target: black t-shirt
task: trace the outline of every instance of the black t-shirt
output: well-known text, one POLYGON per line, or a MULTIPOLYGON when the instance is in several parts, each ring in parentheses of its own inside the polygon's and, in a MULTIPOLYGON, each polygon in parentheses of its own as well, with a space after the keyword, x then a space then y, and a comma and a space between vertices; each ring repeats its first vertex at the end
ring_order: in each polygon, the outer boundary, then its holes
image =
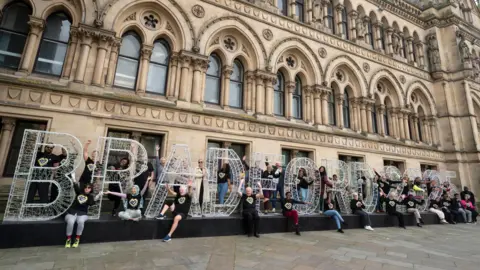
POLYGON ((306 181, 305 177, 298 176, 297 178, 299 181, 299 182, 298 186, 303 189, 308 189, 309 185, 310 185, 314 182, 307 182, 307 179, 306 181))
POLYGON ((407 208, 407 209, 416 208, 417 205, 422 203, 423 202, 418 202, 418 201, 412 198, 408 198, 405 200, 405 204, 407 208))
POLYGON ((256 209, 255 200, 256 202, 256 194, 253 194, 253 193, 249 196, 248 196, 245 194, 243 194, 241 199, 242 201, 243 211, 252 211, 256 209))
POLYGON ((136 185, 142 190, 147 181, 151 174, 154 170, 153 165, 149 162, 147 163, 148 169, 134 179, 134 184, 136 185))
POLYGON ((366 207, 365 206, 362 201, 363 200, 358 200, 352 199, 350 203, 350 205, 352 212, 354 212, 358 210, 361 210, 366 207), (357 206, 358 201, 359 202, 361 203, 361 207, 357 206))
POLYGON ((190 209, 191 203, 191 198, 189 194, 181 195, 178 192, 174 202, 175 206, 175 212, 185 214, 183 215, 187 215, 190 209))
POLYGON ((431 208, 437 209, 440 208, 441 205, 440 202, 439 202, 435 200, 430 200, 429 205, 430 209, 431 208))
POLYGON ((92 176, 95 166, 94 162, 89 156, 85 162, 85 167, 79 180, 79 182, 84 184, 91 183, 92 181, 92 176))
POLYGON ((220 170, 217 175, 217 183, 219 184, 223 183, 227 183, 228 179, 228 173, 227 173, 222 170, 220 170))
POLYGON ((43 153, 45 152, 40 152, 39 154, 38 152, 36 159, 35 166, 40 167, 53 167, 53 165, 61 160, 58 155, 43 153))
POLYGON ((299 201, 292 199, 285 199, 281 201, 282 205, 282 211, 285 212, 292 211, 293 209, 293 205, 296 204, 304 204, 304 202, 299 201))
POLYGON ((442 199, 440 202, 441 207, 446 207, 444 208, 450 209, 450 208, 452 204, 452 203, 451 199, 442 199))
POLYGON ((126 199, 127 201, 127 209, 137 210, 140 206, 142 197, 140 193, 136 195, 128 194, 127 195, 126 199))
POLYGON ((79 188, 78 184, 74 184, 75 191, 76 193, 76 197, 71 207, 69 208, 68 213, 73 215, 77 214, 78 215, 87 215, 89 206, 93 205, 95 203, 93 194, 85 194, 84 191, 79 188))
POLYGON ((396 200, 394 200, 387 198, 386 201, 386 208, 387 212, 392 213, 390 212, 395 212, 396 210, 396 208, 397 204, 401 204, 396 200))

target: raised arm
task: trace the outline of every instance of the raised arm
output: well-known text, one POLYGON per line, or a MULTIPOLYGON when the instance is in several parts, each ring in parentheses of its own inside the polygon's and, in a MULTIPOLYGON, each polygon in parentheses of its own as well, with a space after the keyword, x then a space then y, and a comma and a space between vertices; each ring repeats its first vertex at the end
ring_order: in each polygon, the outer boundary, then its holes
POLYGON ((243 156, 242 161, 242 163, 246 170, 249 170, 250 168, 246 161, 246 156, 243 156))
POLYGON ((103 195, 103 191, 101 191, 94 197, 94 201, 98 201, 103 195))
POLYGON ((244 185, 244 181, 246 180, 242 179, 239 185, 239 187, 237 191, 238 195, 241 197, 243 195, 242 190, 242 186, 244 185))
POLYGON ((127 196, 126 194, 117 192, 108 191, 104 194, 109 194, 123 198, 126 198, 127 196))
POLYGON ((83 157, 85 161, 89 158, 88 150, 90 143, 91 145, 91 140, 89 140, 84 144, 83 153, 83 157))
POLYGON ((150 183, 152 179, 151 175, 150 177, 148 177, 147 181, 144 185, 141 191, 141 195, 143 196, 148 188, 149 187, 149 183, 150 183))
POLYGON ((191 197, 193 197, 193 191, 192 182, 193 181, 189 180, 187 186, 188 184, 188 195, 191 197))
POLYGON ((166 184, 166 187, 169 193, 175 196, 178 194, 172 190, 168 184, 166 184))
POLYGON ((256 194, 256 198, 259 199, 265 198, 264 197, 262 187, 260 182, 257 182, 257 184, 259 188, 259 192, 260 193, 256 194))

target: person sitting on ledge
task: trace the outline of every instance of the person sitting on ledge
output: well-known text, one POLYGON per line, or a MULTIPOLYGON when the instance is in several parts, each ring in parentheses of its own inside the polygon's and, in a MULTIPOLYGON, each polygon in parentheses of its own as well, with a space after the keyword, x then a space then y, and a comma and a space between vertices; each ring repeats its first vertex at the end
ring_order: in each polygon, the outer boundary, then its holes
POLYGON ((457 222, 457 223, 461 221, 461 222, 465 223, 467 222, 467 218, 466 213, 461 203, 460 196, 458 193, 455 193, 451 203, 450 210, 456 215, 455 218, 457 222))
POLYGON ((416 205, 421 205, 425 202, 422 200, 423 201, 418 201, 414 198, 413 193, 413 191, 412 190, 404 200, 404 204, 406 205, 408 214, 409 213, 413 213, 416 219, 416 222, 418 227, 422 227, 421 223, 422 224, 424 224, 423 219, 422 219, 419 211, 416 207, 418 206, 416 205))
POLYGON ((471 198, 469 194, 465 194, 465 199, 461 200, 461 202, 462 206, 466 213, 467 217, 467 223, 472 223, 476 224, 477 220, 478 212, 477 212, 474 204, 472 203, 471 198))
POLYGON ((130 193, 126 194, 112 191, 107 191, 106 194, 108 194, 119 197, 124 199, 124 207, 125 211, 119 212, 118 216, 123 220, 130 220, 138 222, 142 216, 141 209, 143 205, 143 197, 148 187, 151 180, 150 176, 147 181, 144 185, 141 191, 138 185, 134 185, 131 189, 130 193))
POLYGON ((335 209, 338 209, 338 206, 333 195, 332 191, 327 191, 327 197, 324 201, 324 210, 323 214, 334 219, 337 227, 337 232, 341 233, 345 233, 344 232, 341 225, 347 226, 347 224, 342 217, 340 213, 335 209))
POLYGON ((185 220, 187 219, 190 208, 193 195, 192 181, 188 181, 188 193, 187 191, 187 187, 183 185, 179 187, 179 193, 177 193, 173 190, 171 190, 167 183, 166 187, 169 193, 175 196, 175 200, 170 206, 165 204, 160 214, 156 219, 164 219, 166 211, 170 209, 173 219, 173 223, 171 228, 168 234, 163 238, 163 242, 167 242, 171 241, 171 237, 177 228, 178 224, 181 220, 185 220))
POLYGON ((284 216, 291 220, 295 223, 294 224, 296 235, 300 236, 299 227, 299 222, 298 213, 297 211, 293 209, 293 205, 296 204, 311 204, 308 202, 306 203, 302 201, 299 201, 292 199, 292 195, 290 191, 289 190, 286 194, 286 199, 281 200, 283 217, 284 216))
POLYGON ((405 225, 404 220, 403 214, 397 211, 396 206, 399 204, 401 204, 396 197, 397 195, 395 191, 393 191, 389 193, 387 198, 386 199, 386 206, 387 214, 390 216, 394 216, 398 217, 399 227, 406 229, 405 225))
POLYGON ((452 202, 448 192, 444 192, 443 195, 442 199, 440 202, 441 209, 445 216, 445 219, 451 224, 456 224, 454 215, 453 211, 450 210, 452 202))
POLYGON ((66 231, 67 238, 65 248, 71 248, 69 247, 77 248, 79 244, 80 240, 84 227, 85 222, 88 220, 88 210, 89 206, 94 205, 97 200, 104 194, 101 192, 94 197, 92 194, 93 185, 89 183, 85 184, 82 184, 83 189, 81 188, 79 183, 74 183, 74 188, 76 195, 75 199, 71 207, 67 211, 67 215, 65 216, 65 220, 67 224, 66 231), (76 237, 75 241, 72 246, 71 239, 75 222, 77 223, 76 237))
POLYGON ((249 238, 253 235, 258 238, 259 236, 258 229, 259 231, 259 217, 255 202, 258 199, 263 199, 263 193, 261 184, 259 181, 257 184, 259 188, 259 193, 254 195, 252 188, 248 186, 245 190, 246 192, 244 195, 242 192, 242 187, 245 181, 246 180, 242 179, 238 189, 238 193, 241 197, 242 213, 243 218, 247 227, 247 233, 249 238))
POLYGON ((371 226, 371 222, 369 216, 369 214, 362 210, 366 207, 365 206, 362 200, 358 198, 358 193, 354 192, 353 194, 353 198, 350 203, 350 207, 352 211, 352 213, 356 215, 360 215, 362 219, 362 224, 366 230, 374 231, 372 230, 374 230, 371 226))
MULTIPOLYGON (((429 212, 435 213, 438 217, 440 219, 440 223, 444 224, 448 224, 448 223, 445 219, 445 215, 441 209, 440 205, 440 198, 435 198, 437 199, 431 199, 429 202, 429 212)), ((434 189, 438 189, 438 187, 434 187, 434 189)))

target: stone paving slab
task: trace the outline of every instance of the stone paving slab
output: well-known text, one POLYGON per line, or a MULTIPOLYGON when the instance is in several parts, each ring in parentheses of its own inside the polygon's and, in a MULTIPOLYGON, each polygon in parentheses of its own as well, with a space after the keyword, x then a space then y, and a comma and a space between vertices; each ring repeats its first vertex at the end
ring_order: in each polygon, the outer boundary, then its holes
POLYGON ((78 270, 166 269, 171 270, 243 270, 247 269, 304 270, 468 270, 478 270, 480 263, 478 248, 480 244, 480 226, 463 224, 456 225, 434 225, 421 228, 410 228, 406 230, 395 228, 381 228, 371 232, 363 230, 347 230, 345 234, 340 234, 334 231, 305 232, 299 237, 291 233, 263 235, 259 239, 240 236, 176 239, 166 244, 158 240, 88 244, 82 245, 77 249, 66 249, 62 247, 35 247, 0 250, 0 270, 45 270, 49 269, 78 270))

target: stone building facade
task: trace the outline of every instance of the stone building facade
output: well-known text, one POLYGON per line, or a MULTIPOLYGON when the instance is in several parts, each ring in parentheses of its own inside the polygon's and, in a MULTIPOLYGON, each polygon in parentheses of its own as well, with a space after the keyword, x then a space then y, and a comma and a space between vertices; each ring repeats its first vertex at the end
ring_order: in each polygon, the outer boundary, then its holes
POLYGON ((102 136, 132 137, 145 145, 151 157, 155 155, 154 145, 161 144, 160 155, 166 155, 173 144, 189 144, 193 159, 204 157, 207 148, 213 146, 232 147, 240 156, 254 152, 284 154, 288 160, 296 156, 309 156, 319 163, 321 159, 340 159, 348 161, 363 161, 378 169, 386 165, 398 166, 402 170, 409 168, 430 168, 457 171, 457 184, 469 185, 480 193, 479 170, 480 139, 478 133, 480 110, 480 12, 473 0, 405 1, 361 0, 47 0, 1 1, 0 50, 0 117, 2 122, 0 141, 0 174, 8 179, 13 173, 23 131, 32 128, 73 134, 84 141, 102 136))

